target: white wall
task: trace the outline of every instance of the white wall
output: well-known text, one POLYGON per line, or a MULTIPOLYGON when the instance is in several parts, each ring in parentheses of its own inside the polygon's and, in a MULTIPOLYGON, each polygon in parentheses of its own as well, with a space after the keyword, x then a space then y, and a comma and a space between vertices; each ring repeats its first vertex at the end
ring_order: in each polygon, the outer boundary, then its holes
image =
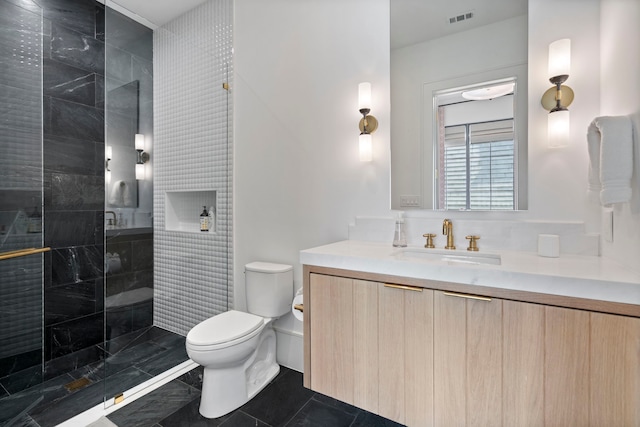
MULTIPOLYGON (((244 308, 243 265, 255 259, 294 264, 296 288, 301 287, 301 267, 298 262, 298 250, 347 238, 347 226, 357 215, 390 217, 389 150, 389 37, 388 0, 351 0, 344 2, 320 0, 237 0, 235 6, 235 173, 234 180, 236 308, 244 308), (375 136, 374 163, 364 165, 357 160, 357 83, 367 80, 373 82, 374 114, 381 124, 375 136)), ((511 221, 586 222, 589 231, 599 231, 599 211, 587 205, 586 191, 588 160, 585 135, 588 124, 600 113, 600 0, 529 0, 529 104, 529 211, 502 213, 447 212, 453 220, 507 219, 511 221), (565 36, 572 39, 572 73, 567 83, 576 93, 571 109, 571 146, 551 150, 546 145, 547 113, 540 105, 540 97, 550 85, 547 78, 548 44, 565 36)), ((603 37, 603 55, 628 37, 632 60, 621 49, 612 59, 638 76, 638 31, 634 25, 638 21, 637 0, 628 0, 626 6, 616 4, 625 0, 603 0, 603 8, 612 10, 603 15, 603 28, 618 26, 619 36, 609 42, 603 37), (630 21, 628 25, 613 24, 620 14, 630 21)), ((609 99, 603 94, 602 112, 634 114, 638 124, 639 88, 613 88, 609 99)), ((627 225, 638 240, 638 215, 628 207, 616 213, 617 225, 627 225)), ((639 250, 616 233, 616 243, 604 249, 611 254, 630 251, 629 257, 637 258, 639 250)), ((413 211, 408 216, 442 220, 443 212, 413 211)), ((614 86, 615 74, 603 66, 602 77, 614 86)), ((281 328, 301 329, 288 318, 280 322, 281 328)))
MULTIPOLYGON (((294 265, 295 289, 302 286, 299 250, 346 239, 349 222, 358 214, 389 215, 389 0, 351 0, 347 1, 307 0, 237 0, 235 4, 234 45, 235 86, 232 90, 235 104, 234 141, 234 233, 236 292, 236 308, 245 308, 243 265, 257 259, 294 265), (374 161, 362 164, 358 157, 358 122, 361 117, 357 109, 358 82, 371 81, 373 94, 373 114, 381 123, 374 136, 374 161)), ((288 317, 280 320, 281 327, 301 331, 301 324, 288 317)))
POLYGON ((603 255, 619 260, 635 269, 639 269, 637 262, 640 252, 640 159, 640 144, 638 130, 640 126, 640 47, 640 3, 636 0, 601 0, 601 60, 600 64, 601 74, 601 115, 630 115, 634 121, 635 155, 631 203, 616 205, 614 209, 614 238, 612 243, 603 241, 603 255))

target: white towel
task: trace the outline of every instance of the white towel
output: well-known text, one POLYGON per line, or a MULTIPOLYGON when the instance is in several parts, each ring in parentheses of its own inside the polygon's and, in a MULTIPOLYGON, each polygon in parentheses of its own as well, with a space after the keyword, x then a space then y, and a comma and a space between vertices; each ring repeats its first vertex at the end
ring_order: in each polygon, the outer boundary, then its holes
POLYGON ((622 116, 614 117, 598 117, 593 120, 587 131, 588 150, 590 158, 588 181, 588 190, 592 198, 599 191, 600 203, 604 206, 609 206, 615 203, 629 202, 632 194, 630 183, 633 171, 633 139, 632 122, 629 117, 622 116))
POLYGON ((129 184, 125 181, 119 180, 113 184, 109 199, 109 204, 113 206, 128 207, 133 207, 133 196, 129 184))

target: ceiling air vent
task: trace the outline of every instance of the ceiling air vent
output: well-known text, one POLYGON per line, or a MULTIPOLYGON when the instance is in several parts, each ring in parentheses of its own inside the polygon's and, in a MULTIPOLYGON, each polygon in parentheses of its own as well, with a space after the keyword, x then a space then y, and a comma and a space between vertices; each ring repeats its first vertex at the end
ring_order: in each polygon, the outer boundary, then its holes
POLYGON ((467 20, 468 20, 474 17, 474 15, 473 11, 469 11, 471 12, 466 12, 449 18, 449 24, 453 24, 467 20))

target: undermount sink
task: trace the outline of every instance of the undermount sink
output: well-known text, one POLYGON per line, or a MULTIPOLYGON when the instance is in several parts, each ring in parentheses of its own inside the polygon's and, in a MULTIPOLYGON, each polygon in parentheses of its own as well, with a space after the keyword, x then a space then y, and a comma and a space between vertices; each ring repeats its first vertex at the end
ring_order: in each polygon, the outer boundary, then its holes
POLYGON ((445 262, 451 264, 474 264, 497 265, 501 265, 501 257, 499 254, 465 251, 447 250, 420 248, 403 248, 394 253, 397 258, 401 259, 445 262))

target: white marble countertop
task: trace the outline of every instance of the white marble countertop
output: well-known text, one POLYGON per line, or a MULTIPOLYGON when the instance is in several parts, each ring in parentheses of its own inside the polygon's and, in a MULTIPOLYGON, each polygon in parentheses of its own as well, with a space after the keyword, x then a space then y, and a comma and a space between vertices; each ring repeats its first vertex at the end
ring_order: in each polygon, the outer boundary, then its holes
MULTIPOLYGON (((400 249, 384 243, 348 240, 300 251, 301 264, 441 281, 573 297, 640 305, 640 274, 621 265, 610 259, 594 256, 562 255, 558 258, 549 258, 541 257, 534 253, 509 251, 501 252, 478 252, 478 254, 499 254, 501 258, 501 265, 492 265, 452 262, 440 260, 414 259, 402 256, 400 249)), ((466 256, 467 250, 446 251, 448 254, 466 256)), ((420 251, 430 250, 416 247, 409 249, 420 251)))

